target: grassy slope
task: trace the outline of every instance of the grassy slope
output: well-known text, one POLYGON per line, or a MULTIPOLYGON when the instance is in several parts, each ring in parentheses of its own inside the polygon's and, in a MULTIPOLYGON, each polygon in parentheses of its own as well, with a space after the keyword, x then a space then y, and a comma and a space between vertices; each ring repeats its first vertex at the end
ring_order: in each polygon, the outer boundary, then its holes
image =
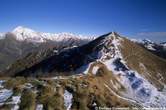
POLYGON ((151 53, 140 46, 132 42, 127 39, 123 38, 125 39, 121 42, 122 45, 120 47, 122 54, 129 67, 130 68, 137 71, 139 73, 143 76, 145 77, 153 84, 159 89, 162 89, 164 84, 166 84, 166 78, 165 80, 166 74, 166 60, 163 59, 151 53))
MULTIPOLYGON (((31 79, 32 78, 23 78, 19 77, 15 79, 13 78, 9 78, 5 85, 8 88, 15 88, 13 89, 17 91, 15 92, 19 92, 25 96, 20 99, 22 100, 21 107, 25 108, 23 107, 29 108, 31 103, 32 107, 31 110, 34 108, 36 103, 41 103, 43 104, 45 109, 54 110, 54 109, 61 110, 65 109, 63 102, 63 94, 65 89, 69 89, 72 90, 73 97, 73 101, 72 110, 78 110, 76 109, 83 110, 89 110, 93 102, 95 96, 96 103, 101 107, 126 107, 135 106, 133 105, 127 101, 120 98, 119 98, 115 95, 106 87, 103 85, 105 84, 109 85, 109 88, 113 89, 118 95, 118 91, 111 85, 110 80, 113 80, 114 83, 121 83, 116 80, 116 76, 113 75, 103 64, 95 61, 93 66, 92 64, 91 69, 95 65, 98 65, 100 68, 96 75, 91 74, 91 71, 88 72, 90 73, 84 76, 71 77, 67 77, 64 79, 58 79, 54 80, 49 78, 40 78, 36 80, 35 78, 31 79), (39 92, 37 94, 33 94, 31 91, 27 91, 23 90, 22 85, 28 82, 32 84, 36 87, 39 92), (28 97, 32 97, 31 100, 24 100, 28 97), (42 82, 44 81, 46 82, 43 86, 42 82), (25 92, 29 92, 27 94, 23 93, 25 92)), ((121 85, 119 89, 120 90, 124 90, 124 89, 121 85)))

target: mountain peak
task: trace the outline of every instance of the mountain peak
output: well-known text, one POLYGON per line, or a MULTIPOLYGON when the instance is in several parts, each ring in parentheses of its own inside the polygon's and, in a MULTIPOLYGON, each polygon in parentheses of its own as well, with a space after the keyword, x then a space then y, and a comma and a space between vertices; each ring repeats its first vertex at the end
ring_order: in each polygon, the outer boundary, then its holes
POLYGON ((21 26, 17 26, 16 29, 15 27, 13 31, 18 30, 24 29, 26 27, 21 26))
POLYGON ((117 32, 113 31, 111 32, 112 36, 120 37, 120 36, 117 32))
POLYGON ((113 32, 109 32, 107 35, 106 33, 107 39, 118 39, 122 37, 116 32, 112 31, 113 32))
POLYGON ((15 28, 12 32, 16 37, 17 40, 22 41, 27 40, 28 41, 39 42, 43 42, 43 41, 42 37, 38 34, 39 33, 34 31, 34 30, 21 26, 19 26, 15 28))
POLYGON ((23 33, 28 32, 29 33, 36 32, 34 31, 33 30, 22 26, 19 26, 17 27, 11 32, 16 33, 23 33))

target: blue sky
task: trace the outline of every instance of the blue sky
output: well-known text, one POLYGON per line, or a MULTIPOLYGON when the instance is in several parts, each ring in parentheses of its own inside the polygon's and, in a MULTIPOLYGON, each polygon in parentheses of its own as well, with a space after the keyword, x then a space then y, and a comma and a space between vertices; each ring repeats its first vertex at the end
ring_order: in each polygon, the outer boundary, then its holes
POLYGON ((0 0, 0 32, 5 32, 10 31, 17 26, 23 26, 31 28, 38 31, 49 32, 70 32, 78 34, 89 35, 99 35, 104 34, 111 31, 116 31, 123 35, 131 37, 140 38, 147 38, 157 41, 161 41, 166 40, 166 0, 0 0))

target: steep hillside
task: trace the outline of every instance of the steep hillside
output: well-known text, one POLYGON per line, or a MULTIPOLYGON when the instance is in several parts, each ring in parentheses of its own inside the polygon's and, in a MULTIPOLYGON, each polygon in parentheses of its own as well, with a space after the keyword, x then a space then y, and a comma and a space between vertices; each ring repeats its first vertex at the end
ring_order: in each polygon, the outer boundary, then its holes
POLYGON ((104 43, 102 43, 106 36, 110 34, 106 34, 89 43, 82 46, 69 48, 65 49, 57 54, 54 55, 36 64, 31 67, 17 73, 13 73, 14 75, 19 76, 21 75, 26 76, 48 76, 52 75, 53 77, 56 73, 58 76, 59 72, 62 72, 63 75, 69 75, 74 74, 76 73, 72 71, 75 71, 80 67, 84 65, 88 64, 93 61, 95 61, 98 57, 98 51, 103 48, 104 43))
POLYGON ((7 33, 5 38, 0 40, 0 70, 4 70, 7 66, 15 61, 16 61, 17 58, 20 58, 20 56, 23 56, 30 52, 34 51, 35 49, 37 52, 38 48, 37 43, 36 45, 32 43, 20 42, 15 39, 13 34, 9 33, 7 33))
POLYGON ((157 88, 163 88, 166 82, 166 78, 165 80, 166 74, 166 67, 165 69, 166 64, 166 60, 159 57, 155 55, 148 51, 145 51, 145 49, 134 43, 126 39, 124 39, 123 43, 122 41, 121 51, 125 61, 126 61, 128 66, 132 69, 140 73, 150 81, 150 82, 155 84, 157 88))

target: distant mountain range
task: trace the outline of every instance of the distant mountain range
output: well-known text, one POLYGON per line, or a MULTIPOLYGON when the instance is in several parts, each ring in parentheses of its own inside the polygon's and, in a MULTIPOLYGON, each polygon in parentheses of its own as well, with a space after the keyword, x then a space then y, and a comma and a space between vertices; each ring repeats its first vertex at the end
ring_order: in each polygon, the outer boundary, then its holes
POLYGON ((5 69, 6 68, 15 61, 20 58, 24 57, 29 53, 33 52, 42 51, 49 49, 54 49, 54 51, 58 51, 63 49, 64 48, 68 48, 74 46, 79 46, 88 42, 94 39, 94 37, 87 37, 79 35, 75 35, 70 33, 61 33, 57 34, 45 33, 37 32, 30 29, 23 27, 19 26, 12 31, 13 32, 1 33, 0 36, 0 71, 5 69))
MULTIPOLYGON (((13 34, 16 40, 21 41, 34 42, 39 43, 43 42, 52 41, 60 42, 65 41, 69 39, 77 40, 81 40, 94 39, 94 37, 90 36, 92 37, 88 36, 90 37, 80 35, 76 35, 71 33, 60 33, 56 34, 56 33, 54 34, 50 33, 38 32, 28 28, 20 26, 16 27, 12 32, 8 32, 12 34, 13 34)), ((6 33, 2 33, 0 34, 1 38, 0 36, 1 39, 6 37, 5 36, 6 33)))
MULTIPOLYGON (((0 36, 0 71, 2 71, 10 67, 12 65, 11 64, 20 59, 28 56, 32 53, 34 57, 34 54, 45 53, 46 56, 48 50, 53 52, 55 53, 63 51, 63 49, 71 48, 75 47, 80 46, 89 42, 95 39, 95 37, 90 37, 72 34, 70 33, 64 33, 54 34, 41 32, 37 32, 31 29, 20 26, 17 26, 13 31, 5 33, 1 33, 0 36)), ((149 40, 143 39, 145 40, 131 40, 133 41, 144 48, 156 55, 165 59, 166 59, 166 43, 162 42, 164 43, 158 44, 153 42, 149 40)))

